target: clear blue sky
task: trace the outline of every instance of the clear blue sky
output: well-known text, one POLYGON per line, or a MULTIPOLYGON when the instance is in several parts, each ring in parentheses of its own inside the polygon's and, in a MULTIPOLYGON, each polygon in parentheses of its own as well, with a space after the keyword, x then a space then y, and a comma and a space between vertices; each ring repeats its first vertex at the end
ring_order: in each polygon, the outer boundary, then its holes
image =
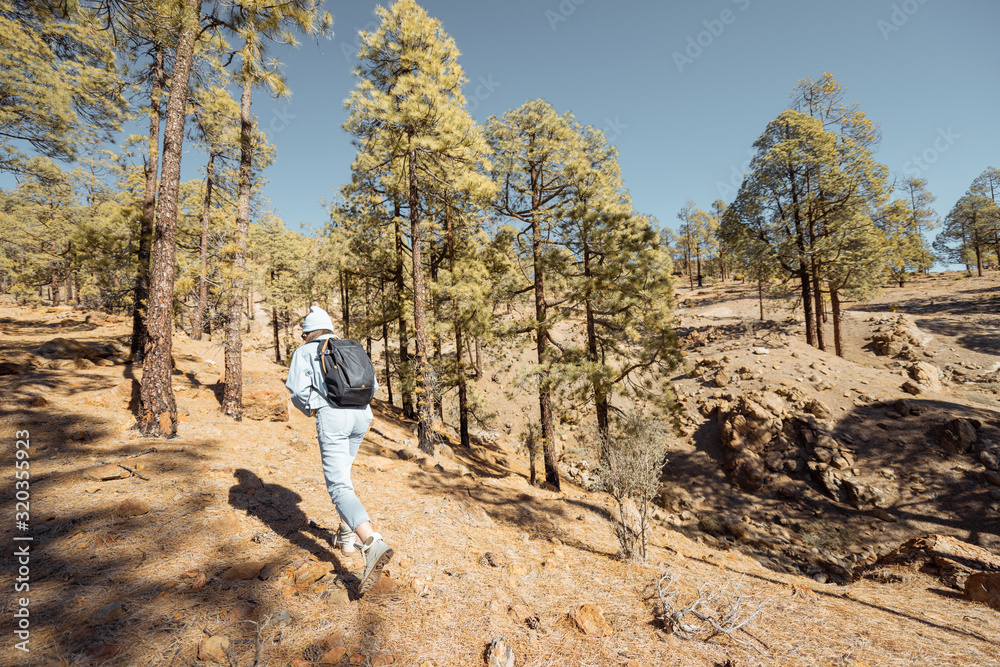
MULTIPOLYGON (((602 128, 618 148, 623 175, 636 209, 672 227, 687 198, 706 210, 717 197, 731 202, 755 139, 789 102, 789 93, 800 78, 818 78, 827 70, 846 88, 846 97, 881 126, 883 138, 875 157, 899 180, 916 175, 927 179, 942 218, 985 167, 1000 167, 1000 38, 1000 3, 995 0, 772 0, 635 1, 585 0, 426 0, 422 4, 455 40, 468 81, 465 90, 473 116, 481 122, 539 96, 561 111, 572 111, 580 122, 602 128)), ((335 20, 333 40, 305 40, 299 49, 274 49, 285 68, 292 99, 275 101, 258 91, 253 109, 278 151, 278 160, 267 172, 265 194, 289 228, 321 229, 327 217, 323 205, 349 177, 354 150, 341 125, 345 116, 343 103, 354 87, 358 29, 375 29, 374 1, 368 0, 326 3, 335 20)), ((184 165, 184 178, 197 178, 204 159, 189 145, 184 165)))
MULTIPOLYGON (((473 115, 480 123, 534 98, 545 97, 558 111, 572 111, 580 122, 604 129, 619 150, 622 172, 636 209, 672 227, 686 198, 705 210, 717 197, 731 202, 755 138, 788 103, 790 91, 802 77, 817 79, 827 70, 846 88, 846 96, 882 127, 883 139, 875 157, 900 179, 916 175, 926 178, 942 218, 986 166, 1000 166, 1000 39, 1000 4, 994 0, 746 0, 611 2, 607 0, 426 0, 422 5, 456 41, 469 83, 464 87, 473 115)), ((336 187, 348 181, 354 150, 342 126, 345 99, 354 86, 358 30, 375 27, 374 2, 327 3, 335 19, 333 41, 305 41, 299 49, 276 52, 283 61, 293 94, 289 102, 260 98, 254 110, 279 151, 265 194, 289 227, 318 228, 326 219, 320 200, 332 198, 336 187)))

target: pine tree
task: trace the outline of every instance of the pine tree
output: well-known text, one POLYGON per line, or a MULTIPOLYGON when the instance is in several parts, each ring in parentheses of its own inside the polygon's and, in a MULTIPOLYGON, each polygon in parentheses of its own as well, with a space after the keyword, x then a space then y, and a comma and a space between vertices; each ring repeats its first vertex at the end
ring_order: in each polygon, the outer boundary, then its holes
POLYGON ((316 0, 290 0, 279 3, 256 0, 236 0, 225 24, 240 40, 239 59, 240 67, 236 79, 241 88, 240 105, 240 148, 239 181, 236 221, 236 250, 234 258, 234 282, 227 311, 225 330, 225 388, 222 405, 223 412, 238 421, 242 420, 242 357, 241 324, 244 303, 247 299, 245 288, 246 257, 249 233, 250 201, 254 175, 255 119, 251 112, 253 86, 265 85, 276 95, 288 94, 277 62, 267 57, 265 45, 271 40, 295 46, 294 28, 310 35, 323 30, 332 22, 328 14, 321 17, 316 0))
POLYGON ((563 348, 559 370, 573 381, 582 380, 594 404, 600 439, 609 437, 613 393, 632 394, 634 398, 659 398, 662 406, 669 403, 666 378, 660 371, 672 370, 678 357, 676 339, 671 327, 669 313, 673 304, 670 257, 658 246, 658 235, 648 219, 634 213, 622 182, 615 149, 608 144, 602 132, 589 127, 580 129, 581 151, 570 167, 571 193, 561 214, 558 242, 572 254, 572 268, 565 274, 566 296, 562 309, 571 308, 581 315, 583 348, 563 348), (645 384, 636 379, 645 373, 645 384))
POLYGON ((1000 208, 992 199, 969 191, 961 197, 946 217, 942 231, 935 240, 934 247, 945 262, 961 262, 967 265, 967 271, 972 263, 976 265, 978 276, 982 276, 984 261, 988 261, 990 249, 989 245, 995 238, 997 226, 1000 225, 1000 208))
MULTIPOLYGON (((863 276, 849 270, 852 259, 859 256, 843 251, 854 245, 850 233, 869 238, 871 217, 884 204, 886 168, 873 160, 869 149, 877 142, 878 128, 854 107, 842 104, 842 88, 827 74, 818 82, 802 81, 793 93, 802 111, 786 110, 770 123, 756 143, 750 170, 733 205, 737 222, 748 226, 748 233, 764 244, 783 270, 799 279, 805 316, 807 342, 825 350, 823 288, 836 291, 840 280, 846 274, 859 281, 863 276), (830 277, 838 277, 833 284, 827 282, 830 277)), ((839 327, 839 310, 833 309, 835 337, 839 327)), ((874 282, 878 274, 869 274, 869 280, 874 282)))
POLYGON ((0 108, 0 171, 31 173, 42 179, 48 175, 45 158, 72 162, 84 146, 93 146, 119 129, 127 104, 123 94, 125 83, 116 63, 112 36, 102 29, 98 18, 84 7, 19 0, 0 0, 0 108))
POLYGON ((428 361, 426 302, 423 249, 423 219, 452 192, 475 192, 489 187, 489 182, 479 174, 487 148, 467 111, 461 89, 465 77, 457 60, 459 52, 438 21, 429 17, 414 0, 398 0, 391 7, 376 9, 381 22, 377 31, 361 34, 359 84, 348 100, 349 117, 344 127, 358 139, 360 149, 354 169, 362 174, 370 172, 397 174, 405 185, 398 190, 408 211, 412 268, 414 356, 413 370, 417 383, 418 440, 421 451, 432 451, 433 397, 428 361))
MULTIPOLYGON (((970 193, 988 198, 996 205, 1000 196, 1000 170, 989 166, 982 174, 975 179, 970 189, 970 193)), ((998 266, 1000 263, 1000 218, 994 216, 991 223, 987 227, 984 233, 987 239, 992 241, 995 258, 998 266)))
POLYGON ((926 190, 927 179, 910 178, 904 184, 903 191, 904 197, 892 201, 879 212, 877 223, 885 237, 884 251, 890 277, 902 287, 910 274, 916 271, 925 271, 933 265, 934 258, 924 234, 936 228, 937 214, 931 207, 935 197, 926 190))
POLYGON ((530 271, 529 282, 521 291, 533 293, 534 315, 515 330, 519 333, 532 335, 536 346, 537 366, 534 370, 538 388, 542 446, 546 481, 558 489, 560 484, 555 452, 555 435, 552 398, 558 379, 551 371, 557 349, 553 343, 549 282, 563 270, 567 257, 562 253, 556 252, 550 244, 558 224, 559 212, 571 193, 572 184, 568 176, 568 167, 576 157, 579 137, 570 114, 560 116, 545 100, 533 100, 499 118, 491 117, 486 130, 495 155, 493 178, 501 187, 494 206, 497 213, 510 219, 518 225, 517 245, 530 271))
POLYGON ((170 92, 166 113, 162 157, 162 174, 156 204, 155 217, 156 225, 153 245, 149 307, 146 316, 146 344, 138 421, 137 426, 142 433, 153 436, 174 436, 177 428, 177 410, 171 384, 173 307, 178 200, 188 88, 200 26, 201 0, 183 0, 179 5, 176 20, 178 25, 170 92))

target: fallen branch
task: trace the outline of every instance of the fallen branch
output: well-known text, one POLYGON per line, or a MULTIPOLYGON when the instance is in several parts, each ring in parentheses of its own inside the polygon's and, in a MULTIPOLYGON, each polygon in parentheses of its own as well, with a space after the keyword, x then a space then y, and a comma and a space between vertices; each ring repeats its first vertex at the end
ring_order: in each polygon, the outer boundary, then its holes
POLYGON ((130 467, 120 463, 117 466, 140 478, 147 481, 151 479, 141 474, 138 470, 134 468, 130 468, 130 467))
POLYGON ((739 579, 729 595, 730 581, 718 592, 709 590, 707 583, 699 589, 697 599, 685 606, 674 609, 679 592, 671 587, 677 582, 672 570, 667 570, 656 583, 662 612, 658 618, 666 625, 667 629, 685 639, 696 633, 708 633, 703 639, 707 640, 719 635, 725 635, 738 645, 755 650, 762 655, 767 655, 754 642, 769 650, 769 646, 746 628, 760 616, 770 599, 762 602, 752 609, 744 609, 744 604, 752 598, 740 593, 743 579, 739 579), (737 638, 736 633, 746 635, 750 640, 737 638), (687 617, 692 617, 699 622, 688 622, 687 617))

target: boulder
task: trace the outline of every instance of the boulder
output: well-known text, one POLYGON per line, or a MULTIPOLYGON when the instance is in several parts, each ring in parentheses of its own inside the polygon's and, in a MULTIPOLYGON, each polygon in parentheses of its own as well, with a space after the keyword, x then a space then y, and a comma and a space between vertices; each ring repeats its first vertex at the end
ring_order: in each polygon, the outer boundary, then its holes
POLYGON ((927 573, 936 574, 941 581, 950 587, 959 591, 963 591, 968 578, 975 572, 1000 570, 1000 557, 981 547, 964 542, 954 537, 934 534, 930 534, 922 537, 911 539, 880 557, 872 567, 897 565, 914 566, 927 573))
POLYGON ((60 338, 56 338, 42 344, 36 351, 36 354, 52 359, 93 359, 104 356, 98 349, 71 339, 60 338))
POLYGON ((935 429, 939 444, 947 451, 954 454, 963 454, 972 450, 973 446, 979 439, 979 431, 982 425, 977 419, 954 418, 939 425, 935 429))
POLYGON ((939 392, 943 389, 940 382, 940 373, 937 367, 927 362, 916 362, 909 367, 909 373, 911 378, 923 387, 930 391, 939 392))
POLYGON ((605 637, 609 636, 613 633, 613 629, 605 620, 601 609, 595 605, 585 604, 570 612, 570 616, 576 625, 584 634, 595 637, 605 637))
POLYGON ((243 378, 244 392, 243 405, 245 417, 258 421, 268 421, 285 422, 289 421, 289 394, 279 378, 269 374, 261 373, 245 373, 243 378))
POLYGON ((964 589, 965 596, 972 601, 983 603, 1000 612, 1000 572, 977 572, 968 576, 965 582, 964 589))

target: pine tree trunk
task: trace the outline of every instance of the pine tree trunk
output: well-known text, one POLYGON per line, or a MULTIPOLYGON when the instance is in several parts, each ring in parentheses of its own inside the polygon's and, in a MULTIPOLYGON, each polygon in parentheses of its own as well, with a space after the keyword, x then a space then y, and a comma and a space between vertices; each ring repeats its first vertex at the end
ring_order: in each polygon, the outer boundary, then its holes
POLYGON ((215 154, 210 152, 206 170, 206 188, 202 212, 199 251, 199 276, 198 299, 192 323, 192 339, 201 340, 204 329, 204 321, 207 308, 208 292, 207 274, 208 270, 208 237, 213 185, 213 170, 215 154))
MULTIPOLYGON (((594 381, 593 388, 599 439, 607 439, 609 435, 609 397, 602 390, 598 384, 594 381)), ((594 309, 593 308, 592 295, 588 293, 585 299, 586 329, 587 337, 588 355, 590 362, 596 366, 599 362, 594 309)), ((586 230, 583 230, 583 239, 584 278, 588 281, 592 277, 590 249, 586 230)))
POLYGON ((130 353, 134 364, 142 364, 145 358, 146 336, 145 319, 149 301, 151 260, 155 219, 157 177, 159 162, 159 138, 161 123, 161 98, 165 77, 163 65, 163 46, 157 42, 154 47, 152 70, 152 90, 150 100, 150 121, 147 164, 145 171, 146 178, 137 257, 137 270, 133 301, 133 326, 130 353))
POLYGON ((339 270, 339 280, 341 303, 342 329, 342 338, 350 338, 350 305, 349 282, 349 277, 344 270, 339 270))
POLYGON ((804 312, 806 341, 808 345, 815 346, 815 321, 813 317, 813 304, 811 284, 809 276, 809 272, 803 260, 800 264, 798 270, 801 288, 801 295, 804 312))
POLYGON ((425 453, 433 453, 433 413, 432 406, 433 396, 426 367, 427 357, 423 270, 421 255, 421 240, 418 180, 417 181, 416 149, 411 147, 408 154, 409 160, 408 170, 409 184, 409 212, 411 235, 412 275, 413 287, 415 356, 413 366, 413 372, 416 383, 418 427, 418 448, 425 453))
POLYGON ((411 381, 408 345, 409 339, 403 305, 405 298, 405 287, 403 236, 401 226, 400 206, 397 200, 394 204, 394 215, 395 235, 397 296, 399 303, 398 330, 399 340, 399 355, 398 374, 400 381, 400 393, 401 403, 404 419, 415 419, 417 415, 411 391, 411 381))
POLYGON ((245 272, 249 224, 249 209, 252 181, 253 118, 251 114, 252 94, 251 84, 248 78, 243 82, 240 106, 241 116, 241 131, 240 136, 241 154, 239 170, 239 191, 237 203, 236 233, 237 247, 234 264, 235 275, 229 304, 225 335, 225 387, 222 407, 223 412, 239 422, 243 417, 242 394, 243 381, 242 366, 241 316, 245 294, 246 279, 245 272))
MULTIPOLYGON (((560 490, 560 477, 555 455, 555 442, 554 425, 551 402, 551 391, 548 385, 548 339, 547 306, 545 296, 544 269, 542 257, 542 241, 540 223, 533 214, 531 223, 532 231, 532 245, 534 278, 533 282, 537 328, 536 337, 536 351, 539 368, 539 402, 544 464, 546 479, 556 490, 560 490)), ((540 207, 537 190, 533 187, 533 213, 540 207)))
POLYGON ((819 278, 819 271, 814 258, 811 263, 812 265, 812 273, 811 277, 814 302, 814 312, 816 327, 816 337, 818 349, 825 351, 826 347, 823 315, 824 309, 821 282, 819 278))
POLYGON ((837 289, 831 286, 830 291, 830 296, 832 312, 835 352, 838 357, 843 357, 844 355, 842 340, 841 319, 841 311, 840 306, 839 293, 837 289))
POLYGON ((275 359, 276 363, 281 364, 282 360, 280 346, 279 330, 278 313, 276 307, 272 306, 272 321, 273 337, 275 353, 275 359))
POLYGON ((758 295, 759 303, 760 321, 764 322, 765 316, 764 308, 763 291, 763 280, 758 280, 758 295))
MULTIPOLYGON (((468 425, 468 401, 467 380, 463 354, 463 327, 460 309, 456 308, 454 324, 455 343, 456 373, 458 392, 460 446, 467 449, 471 443, 468 425)), ((454 230, 452 224, 450 204, 446 203, 445 214, 448 248, 451 273, 455 275, 456 254, 455 249, 454 230)))
POLYGON ((186 0, 182 8, 183 16, 175 55, 171 88, 165 121, 161 183, 156 203, 154 241, 152 255, 149 307, 146 316, 146 350, 141 389, 138 428, 143 434, 154 436, 174 436, 177 428, 177 410, 171 383, 172 324, 177 212, 188 86, 194 55, 195 42, 199 33, 201 0, 186 0))
POLYGON ((387 392, 387 396, 389 405, 393 405, 393 395, 390 370, 389 335, 388 323, 385 319, 383 322, 383 356, 385 367, 384 381, 387 392))

